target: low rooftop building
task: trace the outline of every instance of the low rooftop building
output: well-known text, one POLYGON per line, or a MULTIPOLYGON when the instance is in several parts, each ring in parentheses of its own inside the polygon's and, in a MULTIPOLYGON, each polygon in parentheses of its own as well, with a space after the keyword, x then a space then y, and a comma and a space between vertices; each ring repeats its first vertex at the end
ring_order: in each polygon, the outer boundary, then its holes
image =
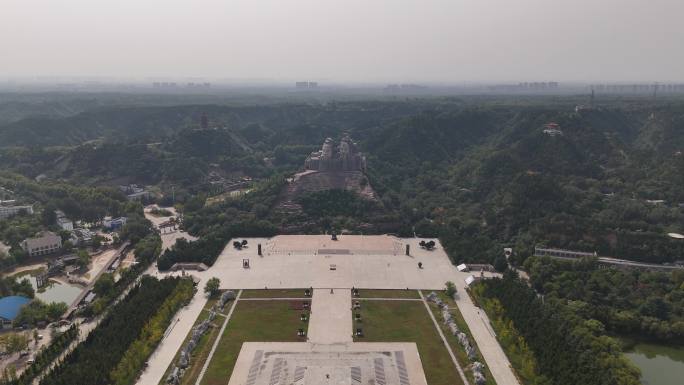
POLYGON ((113 218, 111 217, 105 217, 103 221, 103 226, 104 228, 112 231, 121 229, 126 223, 128 218, 124 217, 113 218))
POLYGON ((57 218, 56 222, 59 227, 63 230, 68 231, 70 231, 74 229, 73 222, 69 219, 65 217, 61 217, 63 218, 57 218))
POLYGON ((31 256, 35 256, 51 254, 59 251, 62 245, 61 238, 59 235, 51 232, 41 232, 32 238, 28 238, 21 243, 21 247, 31 256))
POLYGON ((140 200, 150 198, 152 194, 148 191, 147 191, 142 187, 135 184, 131 184, 129 185, 120 185, 119 188, 122 192, 126 194, 128 200, 140 200))
POLYGON ((62 210, 55 210, 56 222, 63 230, 69 231, 73 230, 74 226, 74 222, 70 220, 62 210))
POLYGON ((558 124, 554 122, 550 122, 550 123, 545 124, 543 129, 543 133, 550 136, 562 136, 563 132, 558 124))
POLYGON ((86 245, 91 243, 93 238, 96 234, 91 231, 86 229, 77 228, 72 230, 70 236, 70 240, 72 244, 76 246, 81 245, 86 245))
MULTIPOLYGON (((5 219, 13 216, 18 214, 22 212, 26 212, 28 214, 32 214, 34 213, 32 205, 8 205, 2 204, 4 205, 0 205, 0 219, 5 219)), ((15 201, 10 201, 13 202, 15 201)))

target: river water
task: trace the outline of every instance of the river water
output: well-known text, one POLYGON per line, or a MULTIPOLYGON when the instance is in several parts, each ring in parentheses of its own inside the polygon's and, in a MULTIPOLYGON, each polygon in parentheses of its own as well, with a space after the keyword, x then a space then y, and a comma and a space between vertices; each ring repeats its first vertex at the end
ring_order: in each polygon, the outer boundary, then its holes
POLYGON ((680 385, 684 384, 684 347, 673 347, 653 344, 639 343, 624 353, 642 372, 642 383, 645 385, 680 385))

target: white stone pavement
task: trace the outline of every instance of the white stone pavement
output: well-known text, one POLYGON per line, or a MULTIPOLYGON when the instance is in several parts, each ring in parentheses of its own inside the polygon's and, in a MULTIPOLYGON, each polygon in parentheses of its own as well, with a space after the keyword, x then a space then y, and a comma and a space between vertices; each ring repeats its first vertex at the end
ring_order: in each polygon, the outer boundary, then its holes
POLYGON ((470 297, 466 291, 466 285, 464 279, 454 280, 459 294, 456 301, 458 307, 468 325, 472 335, 477 343, 478 347, 498 385, 520 385, 512 370, 508 359, 497 340, 489 321, 484 311, 474 305, 470 297))
POLYGON ((259 385, 266 385, 280 383, 304 385, 377 384, 377 360, 383 361, 382 370, 383 383, 390 385, 399 385, 403 383, 400 378, 397 362, 398 354, 401 358, 409 385, 427 385, 420 357, 415 343, 365 343, 361 342, 338 344, 321 344, 290 342, 244 342, 229 381, 227 385, 244 385, 248 383, 259 385), (361 381, 354 381, 350 376, 350 367, 357 367, 361 381), (278 361, 280 370, 272 371, 278 361), (252 378, 249 382, 250 373, 252 378))
POLYGON ((455 269, 442 250, 439 244, 435 250, 428 251, 419 247, 419 239, 403 239, 385 235, 379 236, 340 236, 338 241, 331 241, 328 235, 292 235, 269 238, 248 238, 248 247, 240 250, 233 248, 231 239, 212 268, 206 271, 193 274, 205 277, 218 276, 221 280, 222 288, 262 289, 267 288, 344 288, 399 289, 443 289, 445 281, 454 278, 451 274, 455 269), (243 268, 243 259, 249 259, 250 268, 243 268), (258 244, 262 244, 263 256, 257 254, 258 244), (410 244, 410 255, 405 255, 405 246, 410 244), (417 267, 420 261, 423 268, 417 267))
MULTIPOLYGON (((450 261, 438 241, 434 250, 429 251, 418 247, 419 238, 403 239, 387 236, 340 236, 340 241, 332 241, 325 235, 306 236, 279 236, 271 238, 247 238, 249 247, 242 250, 234 249, 230 240, 214 265, 208 271, 191 273, 203 280, 216 276, 220 278, 222 288, 300 288, 304 287, 329 288, 316 295, 329 295, 330 287, 340 288, 413 289, 440 290, 444 288, 444 283, 449 280, 455 283, 460 294, 457 304, 467 323, 478 346, 498 385, 519 385, 507 359, 490 328, 485 314, 474 305, 465 291, 465 278, 471 274, 459 272, 450 261), (243 259, 250 259, 250 268, 245 270, 242 266, 243 259), (263 256, 257 256, 257 246, 262 243, 263 256), (410 255, 405 255, 405 245, 410 245, 410 255), (418 268, 418 262, 423 262, 423 268, 418 268)), ((173 350, 173 354, 165 354, 166 359, 150 362, 150 366, 161 366, 153 370, 164 373, 175 353, 175 349, 165 348, 166 342, 158 348, 173 350)), ((325 338, 316 329, 316 305, 313 304, 312 322, 309 326, 309 338, 325 338)), ((191 322, 176 326, 172 332, 181 335, 181 342, 192 326, 191 322)), ((343 333, 341 328, 334 333, 334 339, 351 338, 350 329, 343 333)), ((344 290, 347 296, 346 301, 350 301, 349 290, 344 290)), ((137 384, 155 384, 158 382, 142 382, 137 384)))
MULTIPOLYGON (((148 365, 136 382, 137 385, 155 385, 159 383, 183 342, 208 300, 202 290, 198 290, 189 304, 178 311, 166 332, 164 337, 148 360, 148 365)), ((177 231, 170 233, 161 233, 162 252, 171 247, 179 237, 194 241, 195 237, 177 231)), ((169 274, 160 273, 154 264, 143 273, 161 278, 171 275, 180 276, 181 272, 169 274)), ((160 223, 169 219, 168 217, 156 217, 145 210, 145 217, 157 227, 160 223)), ((175 209, 167 208, 175 215, 175 209)))
POLYGON ((313 293, 310 318, 308 332, 308 341, 312 343, 319 344, 351 343, 352 339, 351 289, 342 289, 334 290, 331 294, 331 289, 314 289, 313 293))
POLYGON ((159 383, 169 365, 180 348, 186 336, 207 302, 207 298, 202 290, 198 290, 190 303, 176 314, 176 318, 171 324, 165 335, 155 351, 148 360, 148 365, 139 378, 136 384, 143 385, 155 385, 159 383))

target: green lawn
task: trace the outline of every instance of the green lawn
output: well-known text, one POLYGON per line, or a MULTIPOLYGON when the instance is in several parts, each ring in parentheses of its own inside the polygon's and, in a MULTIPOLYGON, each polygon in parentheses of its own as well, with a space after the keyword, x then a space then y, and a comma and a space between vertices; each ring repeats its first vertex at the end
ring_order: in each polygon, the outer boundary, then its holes
POLYGON ((243 290, 241 298, 307 298, 304 294, 305 289, 257 289, 243 290))
POLYGON ((297 329, 302 328, 307 329, 307 323, 300 321, 302 311, 290 309, 290 301, 239 301, 218 346, 201 383, 203 385, 223 385, 227 384, 240 351, 243 342, 305 342, 306 338, 298 337, 296 333, 297 329))
MULTIPOLYGON (((453 300, 446 295, 443 291, 438 291, 438 296, 448 304, 451 314, 459 329, 467 335, 471 343, 477 350, 477 360, 485 364, 485 370, 484 374, 487 380, 486 385, 495 385, 496 383, 492 376, 488 366, 481 355, 478 347, 471 333, 465 320, 453 300)), ((436 304, 430 303, 429 306, 439 324, 460 364, 469 380, 474 383, 471 370, 464 370, 471 363, 465 351, 460 344, 457 339, 443 322, 441 312, 436 304)))
POLYGON ((354 328, 359 327, 363 328, 365 336, 354 339, 359 342, 416 342, 428 384, 433 385, 446 385, 463 384, 462 380, 449 355, 422 302, 396 301, 364 301, 360 311, 353 311, 361 313, 362 322, 355 322, 354 328))
POLYGON ((397 298, 416 299, 420 299, 418 291, 414 290, 395 290, 373 289, 359 289, 359 298, 397 298))

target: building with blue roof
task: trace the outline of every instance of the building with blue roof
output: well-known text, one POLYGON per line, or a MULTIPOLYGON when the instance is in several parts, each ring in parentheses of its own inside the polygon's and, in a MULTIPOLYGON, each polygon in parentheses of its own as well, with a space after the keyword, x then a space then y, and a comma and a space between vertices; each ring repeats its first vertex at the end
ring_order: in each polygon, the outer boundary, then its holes
POLYGON ((18 315, 22 307, 27 304, 32 300, 26 297, 20 296, 9 296, 7 297, 0 298, 0 320, 3 328, 11 327, 14 320, 18 315))

